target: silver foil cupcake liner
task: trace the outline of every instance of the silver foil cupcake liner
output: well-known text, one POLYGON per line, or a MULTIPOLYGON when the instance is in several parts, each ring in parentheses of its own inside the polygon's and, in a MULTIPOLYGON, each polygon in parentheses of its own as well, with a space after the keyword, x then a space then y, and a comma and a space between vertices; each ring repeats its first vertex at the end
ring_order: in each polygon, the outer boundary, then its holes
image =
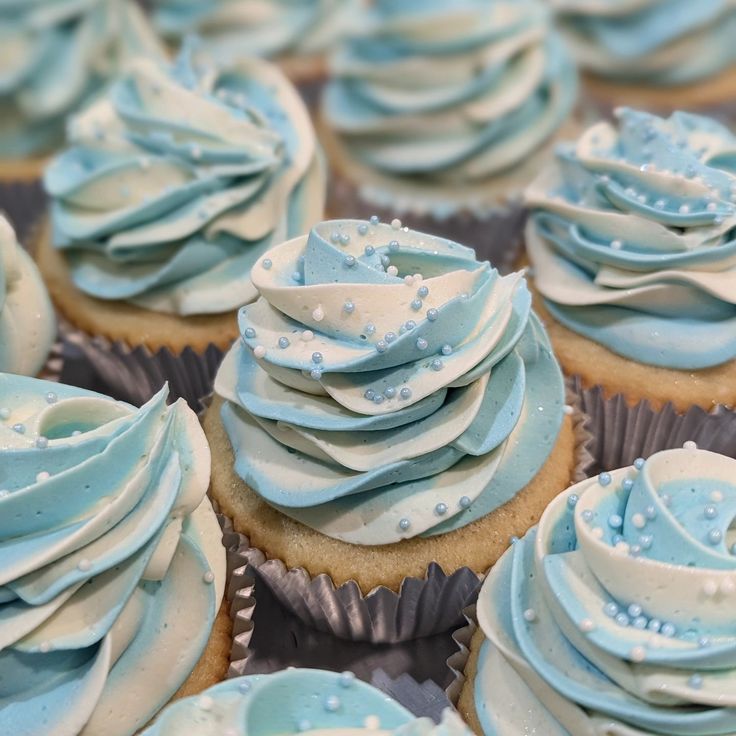
POLYGON ((701 448, 736 457, 736 412, 722 405, 718 405, 707 411, 699 407, 692 407, 684 413, 678 412, 670 402, 657 411, 646 399, 631 407, 621 394, 606 398, 603 387, 584 388, 579 377, 574 377, 571 384, 580 398, 580 406, 589 418, 592 438, 591 450, 595 459, 594 470, 612 470, 629 465, 638 457, 646 457, 660 450, 681 447, 685 441, 693 441, 701 448))
MULTIPOLYGON (((462 567, 447 575, 437 563, 430 563, 423 578, 406 577, 397 592, 384 587, 378 587, 364 595, 356 582, 351 580, 337 587, 327 573, 313 576, 303 568, 289 568, 279 559, 268 559, 264 551, 250 545, 247 536, 242 536, 241 555, 258 581, 266 586, 285 608, 311 627, 342 639, 383 644, 403 642, 452 630, 463 622, 463 609, 475 602, 483 576, 468 567, 462 567)), ((568 413, 573 415, 576 446, 576 460, 573 476, 574 483, 587 476, 592 460, 587 417, 579 411, 574 394, 569 394, 568 413)))
POLYGON ((226 597, 232 622, 232 641, 229 667, 227 677, 236 677, 245 674, 245 670, 250 653, 249 647, 254 628, 252 618, 255 607, 253 592, 255 581, 247 569, 247 560, 242 556, 243 537, 233 530, 231 521, 219 513, 217 517, 223 532, 223 544, 226 550, 227 578, 226 597))
POLYGON ((445 690, 446 698, 456 706, 466 679, 465 671, 469 658, 471 641, 478 628, 475 606, 469 606, 463 613, 466 623, 454 632, 452 637, 458 649, 447 659, 446 664, 453 674, 453 679, 445 690))
POLYGON ((64 356, 63 343, 57 340, 52 347, 46 362, 38 376, 40 378, 48 381, 61 382, 64 365, 64 356))
POLYGON ((136 405, 144 404, 168 381, 171 401, 183 397, 196 412, 201 399, 211 393, 216 374, 225 352, 211 343, 202 354, 187 346, 179 355, 164 347, 155 353, 144 346, 131 346, 121 341, 112 342, 102 336, 91 336, 62 320, 61 331, 64 340, 78 348, 92 367, 99 378, 116 397, 136 405))
POLYGON ((40 177, 36 179, 11 179, 0 181, 0 211, 6 215, 14 229, 18 240, 24 247, 28 248, 34 227, 40 222, 46 210, 47 200, 42 181, 40 177))
POLYGON ((370 684, 383 692, 402 705, 416 717, 427 717, 432 719, 435 723, 439 723, 445 709, 453 707, 445 691, 432 680, 428 680, 420 683, 407 674, 403 674, 396 678, 390 677, 383 669, 378 669, 372 673, 370 684))

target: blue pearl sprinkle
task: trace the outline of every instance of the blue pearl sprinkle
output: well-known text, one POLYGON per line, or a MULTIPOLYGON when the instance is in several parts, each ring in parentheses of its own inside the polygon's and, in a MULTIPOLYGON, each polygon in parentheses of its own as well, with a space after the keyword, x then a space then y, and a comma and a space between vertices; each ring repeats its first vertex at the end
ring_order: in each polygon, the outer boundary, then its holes
POLYGON ((441 351, 443 355, 447 356, 451 354, 452 352, 452 348, 453 347, 448 344, 446 344, 442 346, 441 351))
POLYGON ((388 346, 385 340, 379 340, 376 344, 376 350, 380 353, 384 353, 387 349, 388 346))
POLYGON ((443 364, 441 360, 439 359, 434 359, 433 361, 432 359, 430 366, 433 371, 439 371, 443 368, 443 364))
POLYGON ((372 401, 376 394, 374 390, 369 388, 365 391, 364 396, 365 399, 372 401))
POLYGON ((642 549, 647 550, 651 548, 653 541, 653 536, 649 534, 639 536, 638 542, 642 549))
POLYGON ((402 531, 406 531, 410 527, 410 523, 409 519, 405 518, 402 518, 399 522, 399 526, 402 531))
POLYGON ((352 255, 346 255, 343 261, 344 265, 349 268, 353 268, 356 264, 356 260, 354 256, 352 255))
POLYGON ((371 245, 367 245, 364 250, 365 254, 368 256, 372 256, 375 252, 375 248, 371 245))
POLYGON ((397 240, 393 240, 388 243, 388 248, 390 252, 395 252, 399 250, 400 246, 399 242, 397 240))
POLYGON ((326 698, 324 702, 324 706, 326 711, 331 712, 335 712, 340 709, 341 702, 339 698, 335 695, 331 695, 326 698))
POLYGON ((615 617, 615 622, 619 625, 623 627, 627 627, 630 621, 628 615, 620 611, 615 617))
POLYGON ((312 357, 311 355, 312 362, 316 363, 318 364, 323 362, 323 355, 319 352, 313 352, 312 357))
POLYGON ((244 333, 245 337, 251 339, 256 337, 256 333, 255 329, 251 327, 247 327, 244 331, 244 333))
POLYGON ((381 258, 381 263, 384 267, 388 267, 390 264, 390 258, 386 255, 382 255, 381 258))
POLYGON ((345 302, 343 306, 343 310, 348 314, 352 314, 355 310, 355 306, 353 302, 349 300, 345 302))
POLYGON ((710 638, 706 636, 702 636, 698 638, 697 643, 699 648, 707 648, 711 643, 710 638))
POLYGON ((26 430, 25 425, 21 423, 16 423, 10 428, 14 431, 19 434, 24 434, 26 430))
POLYGON ((350 235, 346 233, 342 233, 340 236, 340 243, 343 245, 347 245, 350 241, 350 235))
POLYGON ((38 436, 35 441, 36 448, 41 449, 46 449, 48 446, 48 439, 44 436, 38 436))
POLYGON ((676 627, 672 623, 666 622, 660 628, 660 632, 664 637, 670 638, 674 636, 676 632, 676 627))
POLYGON ((633 619, 631 623, 632 627, 639 630, 644 630, 647 625, 647 621, 646 617, 642 616, 638 616, 633 619))
POLYGON ((393 399, 396 395, 396 389, 393 387, 387 387, 384 391, 384 396, 388 399, 393 399))
POLYGON ((368 225, 365 223, 360 223, 357 228, 357 232, 361 235, 365 236, 368 232, 368 225))
POLYGON ((707 504, 704 509, 704 515, 706 519, 715 519, 718 515, 718 508, 712 504, 707 504))
POLYGON ((614 547, 621 542, 624 541, 624 537, 621 534, 617 533, 612 536, 611 541, 611 542, 614 547))
POLYGON ((717 545, 721 542, 722 538, 722 532, 718 529, 711 529, 708 533, 707 537, 708 541, 711 545, 717 545))
POLYGON ((404 387, 400 390, 399 394, 401 399, 408 400, 412 395, 411 389, 408 388, 408 387, 404 387))
POLYGON ((435 511, 437 515, 442 516, 447 513, 448 508, 446 504, 441 502, 435 506, 435 511))
POLYGON ((373 399, 373 402, 377 405, 381 405, 384 401, 384 396, 381 394, 376 394, 373 399))
POLYGON ((618 514, 611 514, 608 519, 608 523, 611 528, 616 529, 620 528, 623 523, 622 517, 618 514))
POLYGON ((438 318, 439 314, 437 309, 435 308, 431 308, 427 311, 426 316, 429 321, 436 321, 438 318))
POLYGON ((631 479, 628 478, 623 481, 622 486, 623 490, 627 492, 630 492, 633 487, 634 483, 635 482, 631 479))
POLYGON ((298 282, 300 282, 302 277, 301 278, 301 274, 297 271, 293 272, 291 277, 293 281, 298 282))
POLYGON ((316 380, 320 380, 322 376, 322 371, 318 369, 315 368, 310 371, 310 375, 312 379, 316 380))
POLYGON ((601 472, 598 477, 598 481, 601 486, 608 486, 611 482, 612 479, 610 473, 606 472, 601 472))
POLYGON ((298 730, 301 732, 312 730, 312 722, 307 719, 301 719, 297 725, 298 730))
POLYGON ((660 620, 655 618, 649 620, 647 625, 647 629, 654 632, 659 632, 660 628, 661 628, 662 624, 660 620))
POLYGON ((604 605, 603 611, 606 616, 613 618, 619 613, 619 609, 616 603, 612 602, 609 602, 604 605))
POLYGON ((429 293, 429 291, 428 287, 423 285, 419 287, 417 291, 417 295, 421 298, 425 298, 429 293))
POLYGON ((576 494, 570 494, 567 499, 567 504, 570 509, 574 509, 579 500, 579 496, 576 494))
POLYGON ((688 682, 688 686, 693 689, 700 689, 703 684, 703 679, 701 675, 697 674, 694 674, 689 677, 688 682))
POLYGON ((380 222, 380 218, 376 215, 372 215, 369 220, 372 225, 378 225, 380 222))
POLYGON ((471 499, 467 496, 462 496, 459 501, 459 504, 461 508, 466 509, 470 507, 471 503, 471 499))
POLYGON ((376 332, 376 328, 374 324, 370 323, 368 323, 365 327, 365 331, 367 335, 371 335, 375 333, 376 332))
POLYGON ((272 260, 267 258, 263 260, 262 265, 264 269, 269 270, 272 268, 272 260))
POLYGON ((642 469, 645 463, 644 459, 640 457, 640 458, 635 459, 634 464, 633 462, 634 466, 638 471, 642 469))
POLYGON ((290 341, 285 337, 280 337, 278 341, 278 344, 281 349, 284 349, 290 346, 290 341))
POLYGON ((414 299, 410 304, 411 308, 415 311, 419 311, 422 307, 423 305, 422 301, 418 299, 414 299))
POLYGON ((593 520, 594 516, 593 512, 590 509, 583 511, 581 515, 583 520, 589 523, 593 520))
POLYGON ((656 519, 657 514, 656 509, 653 505, 648 505, 645 509, 645 515, 648 520, 652 520, 656 519))
POLYGON ((428 343, 426 339, 422 338, 418 338, 416 341, 416 345, 417 349, 422 350, 426 350, 428 346, 428 343))
POLYGON ((58 396, 55 392, 51 391, 46 393, 45 399, 48 404, 55 404, 58 400, 58 396))
POLYGON ((391 343, 394 342, 397 338, 397 337, 396 333, 392 332, 388 332, 384 335, 384 339, 387 343, 391 343))
POLYGON ((633 618, 638 617, 642 615, 642 609, 641 605, 634 603, 629 605, 627 610, 629 615, 633 618))
POLYGON ((406 331, 410 331, 416 328, 416 322, 413 320, 407 320, 404 325, 404 327, 406 331))
POLYGON ((340 674, 338 681, 341 687, 345 688, 349 688, 354 684, 355 680, 355 676, 353 672, 345 671, 340 674))

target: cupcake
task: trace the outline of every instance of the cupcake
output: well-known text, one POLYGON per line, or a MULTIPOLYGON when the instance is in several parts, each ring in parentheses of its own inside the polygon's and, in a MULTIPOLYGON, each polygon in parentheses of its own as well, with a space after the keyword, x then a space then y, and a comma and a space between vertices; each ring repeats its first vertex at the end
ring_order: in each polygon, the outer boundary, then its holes
POLYGON ((195 415, 181 401, 167 407, 165 388, 140 410, 92 392, 31 378, 0 374, 0 540, 4 554, 0 574, 0 670, 3 686, 0 731, 5 734, 57 733, 114 736, 134 736, 174 695, 191 695, 223 679, 227 668, 230 626, 226 610, 220 607, 225 584, 225 555, 218 523, 206 494, 211 455, 195 415))
POLYGON ((0 65, 0 207, 8 212, 18 227, 22 240, 45 204, 40 179, 47 157, 63 143, 66 118, 93 97, 132 57, 140 55, 163 58, 164 50, 134 0, 89 0, 85 2, 37 0, 9 0, 0 7, 0 42, 4 51, 0 65))
POLYGON ((585 410, 594 417, 600 457, 607 469, 691 438, 709 448, 733 452, 734 414, 717 405, 732 406, 736 400, 736 275, 734 268, 736 221, 736 138, 726 128, 709 119, 679 112, 666 119, 623 108, 615 125, 604 122, 594 125, 574 144, 560 148, 555 162, 527 189, 526 200, 531 212, 526 234, 528 255, 534 269, 534 286, 540 295, 539 306, 563 370, 579 382, 585 410))
POLYGON ((52 201, 51 223, 42 236, 37 257, 54 302, 69 327, 69 339, 77 343, 117 394, 140 404, 168 380, 173 394, 195 402, 209 392, 219 358, 237 336, 236 309, 257 296, 249 275, 252 264, 274 243, 306 231, 323 213, 324 178, 308 113, 293 87, 273 65, 253 58, 227 68, 193 63, 189 46, 171 68, 140 58, 107 94, 71 122, 69 148, 52 162, 45 174, 45 184, 52 201))
POLYGON ((276 734, 290 736, 299 734, 357 736, 363 733, 387 736, 469 736, 470 732, 457 715, 448 708, 443 712, 441 723, 437 726, 428 718, 418 718, 401 705, 378 690, 358 680, 349 671, 341 674, 326 671, 294 668, 268 675, 256 675, 236 678, 215 686, 198 697, 187 698, 167 708, 158 719, 142 736, 177 736, 184 733, 194 736, 255 736, 259 734, 276 734))
POLYGON ((396 215, 413 227, 462 241, 501 267, 511 265, 513 246, 519 242, 524 219, 518 196, 550 154, 551 144, 570 119, 577 92, 576 70, 551 24, 549 11, 537 0, 457 0, 445 3, 406 2, 402 0, 379 0, 365 13, 363 34, 350 38, 331 60, 331 78, 323 99, 321 137, 333 168, 334 178, 328 213, 334 217, 379 215, 389 221, 396 215))
POLYGON ((53 307, 40 275, 32 259, 20 246, 8 221, 0 214, 0 372, 34 375, 41 373, 52 350, 56 334, 56 325, 53 307))
POLYGON ((736 84, 736 48, 732 42, 736 30, 736 6, 728 0, 715 0, 708 2, 691 2, 687 0, 634 0, 627 2, 602 2, 598 0, 551 0, 562 32, 578 62, 585 71, 583 87, 586 99, 600 112, 608 115, 618 105, 631 105, 662 114, 681 109, 717 112, 732 116, 733 91, 736 84))
POLYGON ((477 609, 480 629, 474 638, 460 708, 477 734, 484 736, 515 736, 520 733, 697 736, 736 733, 733 602, 736 585, 736 561, 731 524, 736 493, 736 461, 725 456, 691 448, 662 451, 645 461, 582 482, 554 499, 537 526, 510 548, 483 584, 477 609))
POLYGON ((219 59, 229 62, 240 59, 244 53, 270 59, 278 63, 286 74, 298 87, 309 103, 316 103, 322 85, 326 76, 326 54, 347 33, 355 28, 356 14, 362 0, 309 0, 296 3, 288 0, 153 0, 155 26, 164 37, 175 44, 189 34, 197 34, 208 51, 219 59))
POLYGON ((528 530, 556 491, 571 482, 576 458, 571 416, 567 416, 562 376, 541 324, 530 310, 530 295, 520 272, 503 278, 487 263, 476 262, 473 250, 447 240, 374 221, 324 221, 306 235, 277 246, 253 268, 252 277, 261 298, 239 311, 241 338, 226 356, 215 383, 216 396, 204 422, 214 457, 211 496, 240 532, 270 560, 256 570, 286 605, 314 625, 346 636, 343 624, 350 619, 350 637, 375 641, 403 640, 447 630, 461 620, 461 609, 475 598, 479 576, 504 552, 510 535, 528 530), (376 588, 386 589, 369 604, 365 602, 376 588))

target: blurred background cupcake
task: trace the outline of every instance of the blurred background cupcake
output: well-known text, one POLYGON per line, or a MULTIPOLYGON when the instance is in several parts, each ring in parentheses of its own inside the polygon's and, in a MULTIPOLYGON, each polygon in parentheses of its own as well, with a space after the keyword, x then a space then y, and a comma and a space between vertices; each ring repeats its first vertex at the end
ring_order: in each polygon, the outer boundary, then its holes
POLYGON ((316 626, 346 636, 376 641, 399 641, 445 631, 462 621, 461 610, 474 599, 480 577, 505 549, 511 534, 521 534, 535 521, 550 498, 575 477, 577 442, 559 368, 539 321, 530 310, 531 297, 520 273, 503 277, 461 244, 384 223, 349 220, 320 223, 307 235, 275 247, 252 270, 261 298, 239 312, 242 339, 233 346, 218 373, 213 403, 204 420, 213 455, 212 498, 267 561, 256 572, 286 605, 316 626), (385 597, 370 595, 382 586, 391 591, 391 605, 380 605, 385 597))
POLYGON ((562 42, 552 28, 549 10, 537 0, 470 0, 432 1, 377 0, 363 15, 360 34, 350 38, 331 60, 331 79, 324 93, 320 135, 333 170, 328 210, 331 217, 368 217, 374 213, 389 221, 396 216, 417 229, 446 236, 477 248, 479 255, 503 269, 511 263, 513 246, 519 242, 523 219, 518 195, 548 156, 555 138, 569 126, 577 91, 576 70, 562 42))
POLYGON ((583 71, 583 97, 591 105, 590 116, 609 115, 617 106, 626 105, 666 115, 678 109, 703 112, 734 120, 736 115, 736 46, 733 41, 736 31, 736 7, 731 0, 710 0, 703 2, 688 0, 550 0, 565 38, 583 71))
POLYGON ((230 621, 223 600, 227 572, 221 530, 206 493, 210 470, 210 452, 196 417, 182 400, 168 407, 166 388, 140 410, 104 396, 61 384, 0 373, 0 507, 0 543, 3 547, 0 667, 3 677, 4 704, 0 711, 1 734, 34 734, 54 732, 133 736, 176 695, 191 695, 224 679, 228 666, 230 621))
POLYGON ((135 0, 9 0, 0 5, 0 146, 0 207, 10 214, 22 241, 45 204, 40 178, 47 158, 63 144, 66 118, 84 105, 134 57, 144 55, 162 59, 165 51, 135 0))
POLYGON ((171 67, 140 59, 106 94, 71 122, 68 148, 49 165, 44 181, 51 200, 51 219, 40 240, 37 258, 53 299, 67 326, 67 338, 79 345, 100 374, 119 395, 140 404, 168 379, 173 394, 194 402, 208 393, 221 356, 237 336, 236 309, 257 297, 249 276, 251 267, 272 244, 306 231, 322 215, 325 185, 309 114, 293 86, 273 64, 257 59, 245 59, 227 68, 193 62, 189 47, 171 67))
POLYGON ((52 304, 39 272, 31 257, 18 243, 12 228, 6 219, 0 214, 0 372, 4 372, 36 376, 43 372, 48 377, 58 377, 61 367, 59 355, 54 355, 50 364, 49 360, 57 333, 56 320, 52 304))
POLYGON ((345 34, 355 29, 357 11, 363 0, 244 0, 152 0, 154 22, 157 29, 170 43, 177 45, 187 34, 196 34, 201 40, 206 50, 218 59, 230 63, 246 55, 267 58, 276 62, 302 93, 310 106, 316 103, 326 75, 326 55, 345 34))
POLYGON ((736 445, 736 414, 728 409, 736 405, 736 139, 727 128, 708 118, 678 112, 666 119, 623 108, 615 124, 601 122, 588 129, 577 142, 560 148, 556 160, 527 191, 526 200, 531 212, 525 238, 535 286, 540 296, 538 306, 564 371, 576 379, 585 411, 593 417, 599 458, 606 468, 617 467, 656 450, 694 440, 708 448, 732 454, 736 445))

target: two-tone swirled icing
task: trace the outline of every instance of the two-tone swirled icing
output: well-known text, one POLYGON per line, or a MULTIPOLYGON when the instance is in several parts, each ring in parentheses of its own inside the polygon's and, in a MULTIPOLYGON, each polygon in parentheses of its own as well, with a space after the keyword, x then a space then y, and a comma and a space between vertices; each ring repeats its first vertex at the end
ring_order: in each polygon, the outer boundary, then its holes
POLYGON ((59 736, 131 736, 144 726, 186 680, 205 649, 224 590, 225 562, 219 526, 205 493, 209 482, 210 453, 196 417, 182 401, 167 407, 165 388, 140 410, 89 391, 35 379, 0 373, 0 733, 9 734, 52 733, 59 736))
POLYGON ((35 375, 40 372, 50 352, 56 333, 56 325, 53 307, 40 275, 30 256, 19 245, 11 226, 5 218, 0 215, 0 372, 35 375))
POLYGON ((552 137, 571 112, 576 92, 575 70, 558 36, 552 30, 548 9, 535 0, 433 0, 427 1, 381 0, 366 11, 364 32, 349 39, 331 61, 332 80, 326 90, 323 112, 327 123, 340 135, 351 155, 385 175, 426 180, 437 184, 481 182, 516 165, 552 137))
POLYGON ((209 689, 199 696, 185 699, 167 708, 150 728, 144 732, 144 736, 177 736, 183 732, 195 736, 257 736, 265 734, 327 736, 331 734, 346 736, 369 734, 376 736, 469 736, 470 732, 457 715, 446 709, 438 726, 427 718, 415 718, 410 712, 383 693, 357 679, 349 671, 341 674, 319 670, 290 669, 272 674, 241 677, 224 682, 209 689))
POLYGON ((736 28, 736 5, 730 0, 629 0, 613 2, 609 0, 550 0, 557 14, 561 29, 580 64, 600 75, 626 81, 645 83, 654 86, 674 85, 692 82, 708 77, 736 62, 736 50, 732 41, 736 28))
POLYGON ((65 122, 68 115, 79 109, 134 57, 141 56, 164 59, 164 50, 141 10, 133 0, 5 0, 0 7, 0 157, 13 159, 47 154, 63 142, 65 122))
POLYGON ((528 252, 535 269, 535 283, 555 319, 576 332, 638 362, 675 369, 699 369, 721 364, 736 358, 736 139, 726 127, 706 118, 678 112, 666 119, 626 109, 618 111, 618 124, 600 123, 590 128, 577 143, 560 148, 556 162, 527 190, 526 201, 532 212, 527 229, 528 252))
POLYGON ((373 220, 369 222, 348 220, 320 223, 310 234, 275 247, 254 268, 252 278, 262 297, 239 312, 242 339, 229 353, 217 377, 215 391, 226 400, 221 414, 235 454, 235 470, 253 490, 282 512, 331 537, 356 544, 385 544, 427 533, 436 535, 470 523, 506 503, 535 476, 553 447, 563 418, 564 393, 560 371, 538 319, 530 311, 530 295, 520 273, 502 278, 488 263, 477 262, 473 251, 457 243, 373 220))
POLYGON ((152 310, 186 315, 220 313, 234 309, 256 297, 248 272, 269 245, 300 233, 321 217, 324 203, 324 177, 308 112, 291 84, 276 67, 257 59, 245 59, 228 68, 193 62, 191 47, 186 47, 176 64, 169 68, 141 59, 104 97, 70 123, 70 148, 54 160, 46 172, 45 185, 52 199, 54 245, 65 252, 75 285, 90 296, 108 300, 125 300, 152 310))
POLYGON ((173 0, 154 0, 154 24, 165 37, 179 39, 196 32, 207 50, 220 59, 229 60, 240 57, 243 53, 273 59, 284 57, 311 57, 326 53, 347 33, 352 30, 360 0, 308 0, 295 3, 289 0, 173 0))
POLYGON ((732 614, 736 585, 736 553, 733 520, 736 509, 736 460, 697 449, 686 444, 685 448, 660 452, 629 467, 586 480, 563 493, 548 508, 538 526, 512 547, 490 574, 479 596, 479 621, 488 640, 482 646, 474 693, 476 709, 486 735, 518 734, 520 725, 544 734, 710 736, 736 733, 736 632, 732 614))

